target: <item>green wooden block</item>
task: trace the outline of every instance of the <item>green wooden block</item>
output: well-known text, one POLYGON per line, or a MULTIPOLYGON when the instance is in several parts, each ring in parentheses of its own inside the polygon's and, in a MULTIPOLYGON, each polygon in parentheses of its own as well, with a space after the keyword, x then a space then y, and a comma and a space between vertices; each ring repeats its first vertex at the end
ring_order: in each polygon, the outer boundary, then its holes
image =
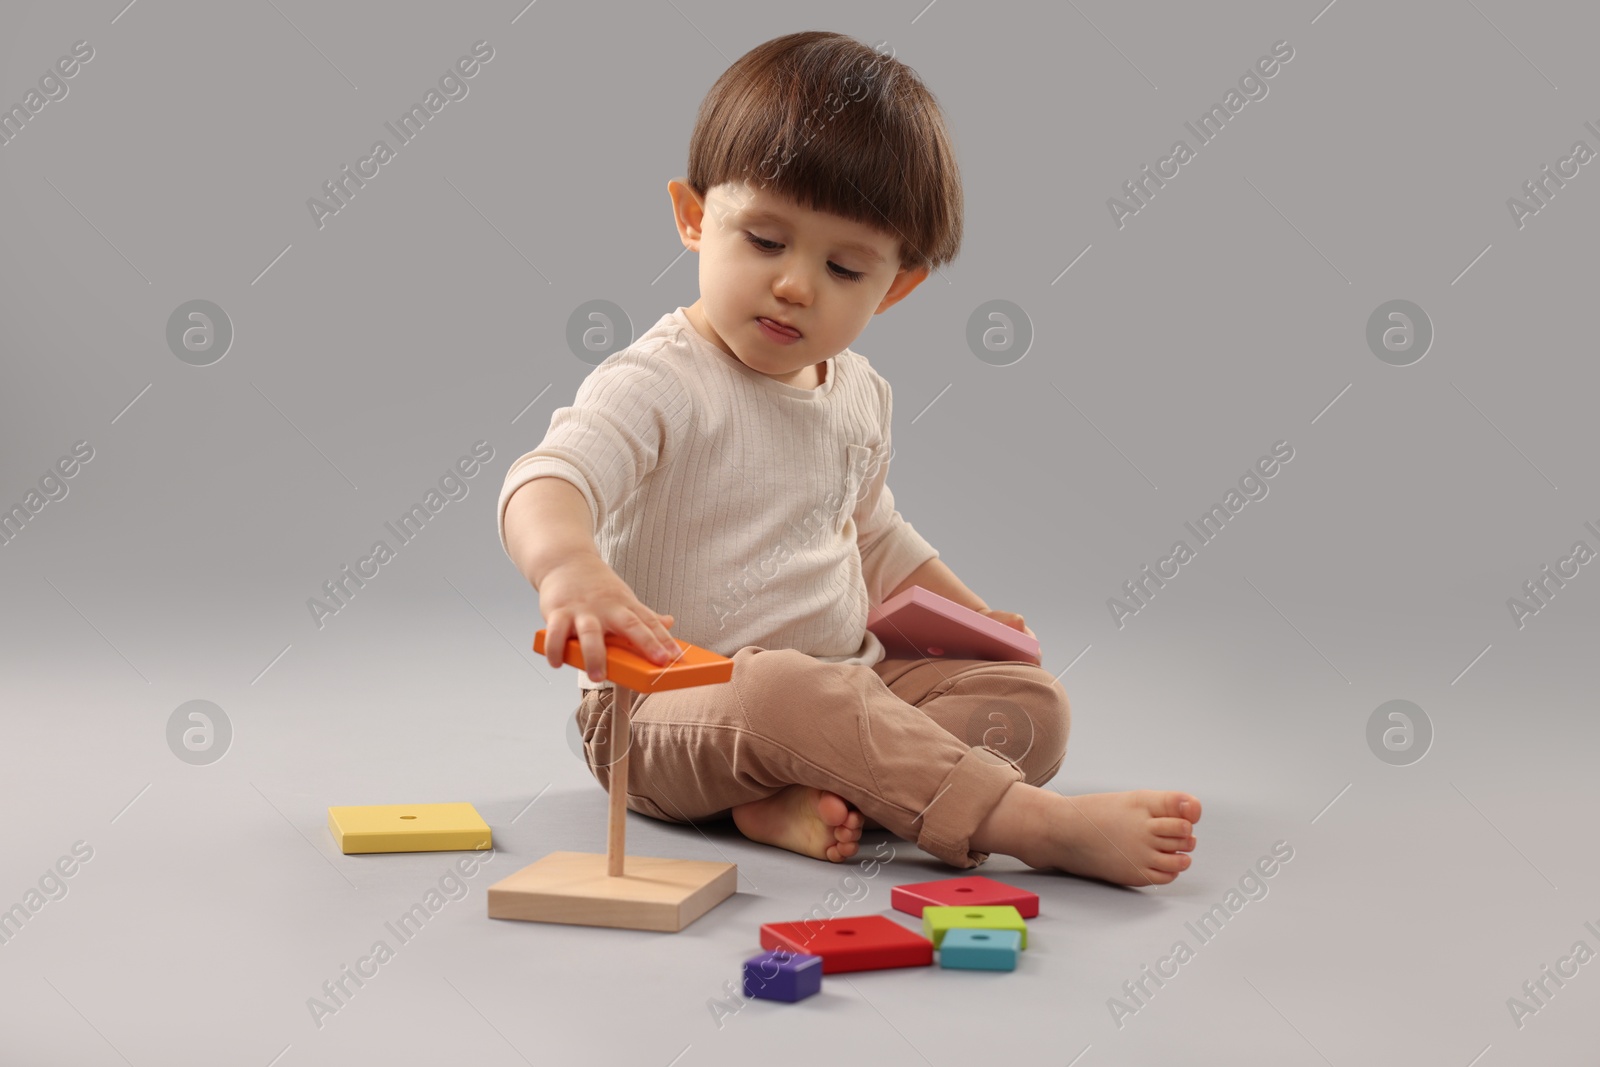
POLYGON ((1017 932, 1020 937, 1020 948, 1027 949, 1026 924, 1016 907, 1009 905, 990 906, 927 906, 923 912, 923 935, 933 941, 936 947, 941 944, 946 932, 952 929, 1008 930, 1017 932))

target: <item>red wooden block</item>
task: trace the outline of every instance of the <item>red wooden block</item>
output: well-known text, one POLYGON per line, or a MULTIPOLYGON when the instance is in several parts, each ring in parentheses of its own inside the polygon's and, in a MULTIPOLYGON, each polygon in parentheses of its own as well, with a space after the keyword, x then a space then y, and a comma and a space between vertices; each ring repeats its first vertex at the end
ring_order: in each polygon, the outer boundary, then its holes
POLYGON ((824 974, 865 970, 932 965, 934 945, 930 940, 880 914, 796 922, 763 924, 760 929, 760 945, 767 949, 782 949, 822 956, 824 974))
POLYGON ((920 917, 927 906, 984 906, 1013 905, 1023 918, 1037 917, 1039 910, 1039 895, 981 876, 969 876, 891 887, 891 903, 894 908, 920 917))

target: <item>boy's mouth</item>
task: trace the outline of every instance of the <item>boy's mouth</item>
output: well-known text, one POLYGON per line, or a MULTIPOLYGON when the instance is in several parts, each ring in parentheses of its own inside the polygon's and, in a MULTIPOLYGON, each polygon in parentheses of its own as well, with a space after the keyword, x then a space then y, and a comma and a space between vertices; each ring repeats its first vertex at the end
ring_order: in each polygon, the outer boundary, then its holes
POLYGON ((766 317, 758 317, 758 322, 763 323, 775 332, 797 338, 801 336, 800 331, 791 326, 786 325, 776 320, 766 317))

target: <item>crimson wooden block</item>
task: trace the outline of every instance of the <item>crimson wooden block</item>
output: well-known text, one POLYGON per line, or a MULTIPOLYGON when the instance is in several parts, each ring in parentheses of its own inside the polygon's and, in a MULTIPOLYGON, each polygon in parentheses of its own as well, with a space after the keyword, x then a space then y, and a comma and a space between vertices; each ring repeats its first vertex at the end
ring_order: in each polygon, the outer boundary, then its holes
POLYGON ((1035 917, 1039 914, 1039 895, 981 876, 963 877, 896 886, 891 888, 891 904, 896 909, 920 917, 927 906, 989 906, 1012 905, 1023 919, 1035 917))
POLYGON ((930 966, 933 961, 933 942, 884 916, 871 915, 796 922, 763 924, 759 931, 761 947, 822 956, 823 974, 914 966, 930 966))

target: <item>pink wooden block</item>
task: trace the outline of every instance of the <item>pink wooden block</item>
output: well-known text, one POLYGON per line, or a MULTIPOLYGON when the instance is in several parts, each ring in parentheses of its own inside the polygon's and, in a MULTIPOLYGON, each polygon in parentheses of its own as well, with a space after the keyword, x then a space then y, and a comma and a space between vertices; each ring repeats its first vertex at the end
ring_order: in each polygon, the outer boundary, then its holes
POLYGON ((891 903, 894 908, 920 917, 927 906, 987 906, 1012 905, 1024 919, 1035 917, 1039 914, 1039 895, 981 876, 968 876, 891 887, 891 903))
POLYGON ((1040 647, 1037 639, 919 586, 913 586, 869 612, 866 628, 878 636, 890 656, 908 658, 928 657, 1040 663, 1040 647))

